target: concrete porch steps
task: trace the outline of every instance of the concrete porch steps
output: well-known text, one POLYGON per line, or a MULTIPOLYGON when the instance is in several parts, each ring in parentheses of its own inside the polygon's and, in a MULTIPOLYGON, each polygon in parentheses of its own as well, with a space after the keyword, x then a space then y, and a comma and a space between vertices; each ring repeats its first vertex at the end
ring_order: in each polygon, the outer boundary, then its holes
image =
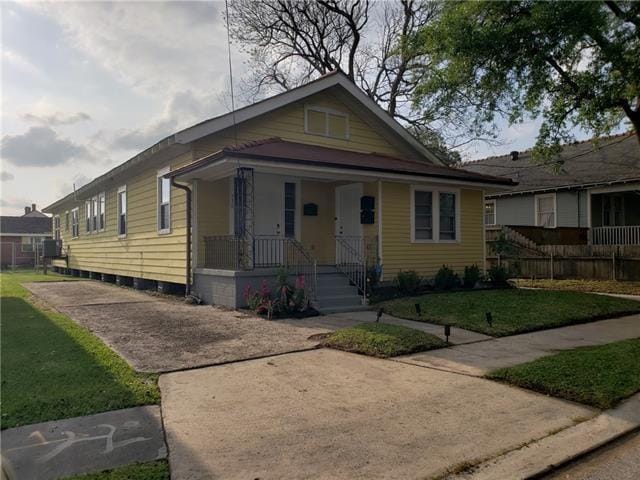
POLYGON ((332 313, 343 312, 368 309, 362 303, 362 297, 355 286, 351 285, 349 279, 337 270, 334 266, 323 265, 317 267, 317 295, 318 310, 322 313, 332 313))

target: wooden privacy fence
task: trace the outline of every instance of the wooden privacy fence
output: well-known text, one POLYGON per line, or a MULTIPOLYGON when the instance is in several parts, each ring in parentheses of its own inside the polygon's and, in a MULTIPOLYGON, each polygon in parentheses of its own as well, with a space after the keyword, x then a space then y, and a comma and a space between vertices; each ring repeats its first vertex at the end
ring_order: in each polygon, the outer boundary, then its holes
POLYGON ((598 257, 590 256, 586 257, 548 256, 496 256, 487 257, 488 267, 500 265, 505 267, 512 277, 548 279, 570 279, 603 280, 640 281, 640 257, 623 257, 615 255, 598 257))

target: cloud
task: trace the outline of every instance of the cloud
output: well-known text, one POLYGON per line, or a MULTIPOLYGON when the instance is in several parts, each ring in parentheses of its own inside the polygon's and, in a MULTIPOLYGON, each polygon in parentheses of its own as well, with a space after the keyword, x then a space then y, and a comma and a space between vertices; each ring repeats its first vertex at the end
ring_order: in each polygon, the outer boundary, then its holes
POLYGON ((72 177, 71 182, 58 182, 58 196, 63 197, 74 191, 74 185, 76 191, 78 189, 92 181, 93 179, 83 174, 77 174, 72 177))
MULTIPOLYGON (((55 20, 63 29, 67 43, 98 63, 120 81, 140 93, 159 98, 190 88, 199 94, 216 92, 222 90, 227 80, 226 33, 218 2, 35 2, 28 5, 55 20)), ((239 51, 236 56, 238 68, 242 66, 239 51)))
POLYGON ((88 121, 92 119, 87 113, 82 112, 78 112, 74 114, 65 114, 61 112, 56 112, 49 114, 41 114, 29 113, 21 114, 20 117, 27 122, 50 126, 70 125, 84 121, 88 121))
POLYGON ((100 130, 92 139, 103 145, 107 150, 142 150, 153 145, 167 136, 200 121, 214 116, 217 109, 218 101, 217 95, 199 95, 190 90, 174 93, 165 104, 162 113, 146 125, 138 128, 122 129, 111 131, 100 130))
POLYGON ((1 55, 2 63, 23 73, 24 74, 28 74, 32 76, 41 76, 42 73, 36 65, 16 51, 8 48, 4 48, 1 55))
POLYGON ((8 172, 4 171, 3 171, 1 172, 0 173, 0 181, 5 182, 13 180, 15 178, 14 175, 8 172))
POLYGON ((0 198, 0 210, 2 215, 21 215, 24 211, 24 206, 30 206, 32 202, 28 198, 20 197, 9 196, 0 198))
POLYGON ((34 166, 38 167, 62 165, 74 160, 83 159, 91 159, 92 155, 86 147, 79 145, 68 139, 60 138, 56 131, 47 126, 31 127, 25 134, 13 135, 5 135, 2 139, 0 146, 0 156, 5 160, 17 166, 34 166))

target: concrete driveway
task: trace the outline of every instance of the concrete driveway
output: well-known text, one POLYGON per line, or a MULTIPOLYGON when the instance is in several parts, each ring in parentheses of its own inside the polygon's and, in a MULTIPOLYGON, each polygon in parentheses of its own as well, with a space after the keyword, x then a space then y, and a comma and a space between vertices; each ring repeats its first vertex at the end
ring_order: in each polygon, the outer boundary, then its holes
POLYGON ((464 462, 482 460, 569 426, 595 414, 592 409, 478 378, 330 350, 322 349, 202 369, 167 374, 160 377, 163 416, 169 449, 173 480, 197 479, 362 478, 430 478, 464 462))
POLYGON ((274 322, 241 313, 208 306, 196 306, 184 304, 180 299, 163 297, 93 281, 75 282, 37 282, 23 284, 37 297, 90 330, 131 364, 135 370, 146 372, 164 372, 279 354, 313 348, 317 345, 318 340, 309 340, 310 336, 329 331, 325 328, 292 323, 274 322))

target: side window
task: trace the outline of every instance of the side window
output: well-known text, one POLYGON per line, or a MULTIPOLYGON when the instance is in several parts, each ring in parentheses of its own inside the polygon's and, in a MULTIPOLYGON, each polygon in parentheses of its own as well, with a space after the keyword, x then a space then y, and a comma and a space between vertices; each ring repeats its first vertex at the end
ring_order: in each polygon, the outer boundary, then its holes
POLYGON ((53 217, 54 233, 54 239, 59 240, 60 240, 61 236, 60 235, 60 217, 61 216, 57 215, 53 217))
POLYGON ((169 233, 170 231, 171 214, 170 210, 171 192, 171 187, 170 180, 163 176, 170 171, 169 168, 158 171, 157 180, 158 210, 157 214, 158 220, 158 233, 169 233))
POLYGON ((484 224, 488 226, 496 225, 496 200, 489 200, 485 202, 484 215, 484 224))
POLYGON ((67 232, 69 231, 70 222, 69 224, 70 215, 69 211, 66 211, 65 214, 65 225, 64 229, 66 233, 67 232))
POLYGON ((106 209, 106 197, 104 192, 98 196, 98 213, 97 217, 98 223, 98 231, 104 231, 106 227, 106 213, 105 215, 106 209))
POLYGON ((412 215, 412 222, 411 241, 416 243, 425 242, 450 242, 459 240, 459 191, 453 191, 441 190, 436 187, 412 187, 411 207, 412 215))
POLYGON ((127 197, 126 186, 121 186, 117 192, 117 225, 118 234, 121 238, 125 236, 127 231, 127 197))
POLYGON ((96 231, 98 230, 98 224, 97 220, 98 216, 98 197, 93 197, 91 201, 92 206, 91 211, 91 230, 95 232, 96 231))
POLYGON ((92 215, 91 210, 92 202, 90 201, 86 201, 85 204, 85 229, 86 233, 90 233, 91 231, 91 223, 92 215))
POLYGON ((77 238, 79 235, 79 210, 78 208, 74 208, 71 212, 71 224, 72 238, 77 238))
POLYGON ((439 192, 439 208, 440 212, 439 225, 439 240, 454 240, 457 238, 456 227, 456 194, 448 192, 439 192))
POLYGON ((536 226, 541 226, 547 228, 556 228, 556 198, 555 194, 546 194, 544 195, 536 195, 535 201, 536 226))

